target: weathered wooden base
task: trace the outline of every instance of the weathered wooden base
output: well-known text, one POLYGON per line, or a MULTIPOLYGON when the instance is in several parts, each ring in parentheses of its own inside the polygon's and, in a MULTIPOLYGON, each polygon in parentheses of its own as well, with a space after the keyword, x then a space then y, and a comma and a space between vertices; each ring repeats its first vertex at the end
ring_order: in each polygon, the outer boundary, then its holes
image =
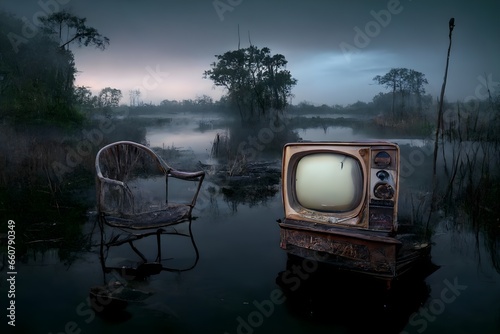
POLYGON ((308 222, 285 219, 279 223, 281 236, 280 246, 290 254, 308 259, 331 264, 339 268, 371 275, 375 277, 385 279, 389 281, 403 274, 410 269, 418 262, 428 258, 430 253, 430 245, 415 240, 407 235, 401 236, 391 236, 386 232, 366 231, 337 227, 324 224, 316 224, 308 222))

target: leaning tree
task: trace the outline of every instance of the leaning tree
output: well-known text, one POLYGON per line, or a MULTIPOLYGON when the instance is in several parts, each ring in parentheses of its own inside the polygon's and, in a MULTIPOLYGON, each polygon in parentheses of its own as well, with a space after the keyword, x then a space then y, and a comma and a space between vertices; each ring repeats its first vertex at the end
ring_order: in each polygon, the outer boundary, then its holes
POLYGON ((71 43, 76 43, 80 46, 94 46, 99 49, 104 50, 109 43, 109 39, 101 34, 94 28, 86 25, 86 18, 80 18, 66 11, 60 11, 47 16, 40 18, 42 29, 46 34, 55 38, 59 43, 59 48, 68 50, 71 43))

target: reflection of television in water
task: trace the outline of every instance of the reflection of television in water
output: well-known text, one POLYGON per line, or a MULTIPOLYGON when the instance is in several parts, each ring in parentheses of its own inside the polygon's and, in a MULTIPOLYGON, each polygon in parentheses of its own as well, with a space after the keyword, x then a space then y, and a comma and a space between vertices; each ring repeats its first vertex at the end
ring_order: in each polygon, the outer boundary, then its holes
POLYGON ((300 142, 286 144, 283 151, 282 170, 282 191, 285 219, 280 222, 281 232, 281 246, 290 253, 304 257, 316 257, 349 269, 371 273, 376 276, 388 278, 394 277, 409 268, 411 263, 423 253, 416 250, 404 254, 400 253, 405 243, 398 235, 398 223, 397 218, 400 156, 398 144, 386 142, 300 142))

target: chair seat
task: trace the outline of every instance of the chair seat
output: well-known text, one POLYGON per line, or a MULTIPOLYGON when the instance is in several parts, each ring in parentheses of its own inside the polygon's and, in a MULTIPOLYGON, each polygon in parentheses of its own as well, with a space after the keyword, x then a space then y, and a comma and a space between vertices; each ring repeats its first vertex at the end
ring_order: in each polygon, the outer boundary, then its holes
POLYGON ((182 222, 188 220, 190 216, 191 206, 183 204, 169 204, 160 210, 151 211, 132 215, 123 215, 119 216, 107 215, 104 216, 105 223, 110 226, 115 227, 138 230, 158 228, 182 222))

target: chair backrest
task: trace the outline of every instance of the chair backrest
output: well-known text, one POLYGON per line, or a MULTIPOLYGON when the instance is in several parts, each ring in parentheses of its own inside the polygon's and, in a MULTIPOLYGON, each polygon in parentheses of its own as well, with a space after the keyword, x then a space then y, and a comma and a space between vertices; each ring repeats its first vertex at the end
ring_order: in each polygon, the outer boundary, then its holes
POLYGON ((171 168, 156 153, 146 146, 134 142, 124 141, 120 141, 105 146, 97 153, 95 165, 97 176, 101 178, 106 178, 126 182, 132 179, 149 174, 166 175, 171 168))
POLYGON ((97 153, 95 164, 97 179, 97 197, 99 213, 105 213, 123 216, 150 210, 166 202, 168 172, 172 169, 156 153, 146 146, 134 142, 120 141, 105 146, 97 153), (144 184, 161 176, 164 180, 162 195, 148 193, 149 189, 144 184))

